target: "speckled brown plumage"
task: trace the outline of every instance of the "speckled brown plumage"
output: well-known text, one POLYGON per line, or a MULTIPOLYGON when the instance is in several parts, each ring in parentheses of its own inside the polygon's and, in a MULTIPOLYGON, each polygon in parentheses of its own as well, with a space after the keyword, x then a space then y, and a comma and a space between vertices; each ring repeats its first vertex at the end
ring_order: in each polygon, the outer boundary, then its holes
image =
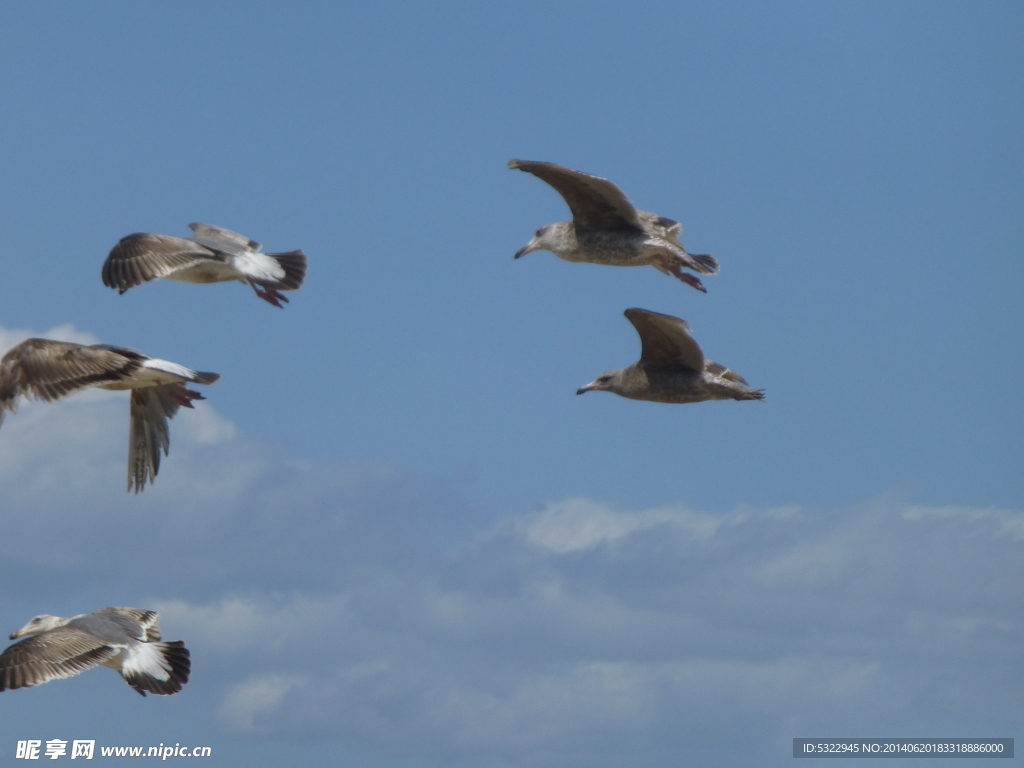
POLYGON ((688 325, 681 318, 632 307, 624 313, 640 335, 642 347, 640 360, 626 368, 607 371, 592 382, 580 388, 577 394, 593 391, 608 391, 630 399, 670 403, 690 403, 711 400, 763 400, 764 390, 748 388, 744 378, 726 367, 705 358, 699 345, 690 334, 688 325))
POLYGON ((537 231, 530 243, 515 254, 515 259, 536 250, 550 250, 563 260, 621 266, 651 265, 666 274, 671 274, 702 292, 706 292, 699 278, 681 270, 688 269, 704 274, 712 274, 718 270, 718 262, 710 254, 688 254, 678 238, 682 228, 678 222, 656 214, 636 209, 622 191, 609 180, 548 162, 511 160, 508 167, 534 174, 552 186, 565 200, 573 215, 573 221, 546 225, 537 231))

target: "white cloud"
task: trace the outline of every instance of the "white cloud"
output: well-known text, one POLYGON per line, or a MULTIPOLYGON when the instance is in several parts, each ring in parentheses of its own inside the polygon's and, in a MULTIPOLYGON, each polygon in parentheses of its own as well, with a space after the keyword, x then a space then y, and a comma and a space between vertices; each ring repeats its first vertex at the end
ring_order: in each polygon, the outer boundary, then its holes
POLYGON ((256 730, 255 722, 258 717, 275 709, 288 691, 304 682, 304 678, 278 675, 270 675, 248 680, 234 687, 226 696, 220 711, 222 719, 231 730, 242 732, 251 732, 256 730))
POLYGON ((970 527, 981 527, 976 524, 985 524, 1016 540, 1024 540, 1024 512, 1004 510, 992 508, 979 508, 948 506, 931 507, 912 505, 905 508, 904 517, 909 520, 922 521, 938 519, 963 522, 970 527))
POLYGON ((159 600, 151 601, 154 610, 159 610, 163 624, 176 626, 176 631, 217 650, 234 651, 244 648, 271 650, 275 651, 306 644, 310 635, 322 636, 343 626, 347 617, 348 595, 335 594, 324 597, 294 595, 288 598, 269 595, 250 598, 229 597, 212 604, 194 606, 182 600, 159 600))
POLYGON ((793 518, 799 514, 799 507, 788 507, 759 510, 740 508, 730 513, 717 515, 698 512, 679 506, 663 507, 637 512, 618 511, 605 504, 587 499, 577 498, 547 504, 542 511, 521 521, 527 540, 538 547, 559 553, 591 549, 602 544, 615 542, 635 532, 664 527, 697 540, 709 540, 722 528, 737 526, 753 517, 777 519, 793 518))
MULTIPOLYGON (((583 755, 574 764, 613 765, 618 743, 699 745, 740 729, 770 740, 803 733, 870 731, 915 717, 933 701, 936 684, 970 706, 972 718, 1024 718, 1012 680, 985 671, 1015 662, 1021 634, 1021 600, 1014 587, 978 600, 995 576, 1015 585, 1020 575, 1020 544, 991 523, 1019 512, 930 514, 928 508, 879 501, 830 515, 747 509, 721 515, 666 509, 618 512, 598 503, 572 500, 510 521, 503 533, 480 540, 455 554, 421 552, 410 565, 401 555, 365 558, 344 589, 291 594, 269 593, 196 604, 180 601, 160 607, 226 679, 220 705, 225 727, 240 732, 341 734, 409 754, 465 754, 481 765, 519 764, 524 755, 552 755, 537 764, 564 765, 569 754, 583 755), (585 522, 567 534, 542 527, 557 516, 585 522), (616 543, 615 549, 565 547, 581 541, 616 543), (601 535, 589 523, 611 519, 601 535)), ((349 529, 348 536, 365 537, 367 530, 349 529)))

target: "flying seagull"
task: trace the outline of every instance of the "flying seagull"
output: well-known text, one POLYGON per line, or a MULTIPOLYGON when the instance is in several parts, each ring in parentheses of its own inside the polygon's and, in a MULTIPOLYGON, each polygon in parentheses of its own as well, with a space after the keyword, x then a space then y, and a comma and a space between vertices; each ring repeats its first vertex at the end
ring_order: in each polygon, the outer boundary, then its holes
POLYGON ((726 367, 705 358, 699 345, 690 334, 688 325, 679 318, 643 309, 631 308, 624 313, 640 335, 642 347, 640 360, 627 368, 608 371, 577 391, 577 395, 592 391, 608 391, 630 399, 672 403, 689 403, 710 400, 764 400, 764 390, 748 388, 745 378, 726 367))
POLYGON ((550 250, 563 260, 623 266, 652 265, 665 274, 671 274, 700 291, 707 292, 699 278, 681 270, 688 269, 704 274, 714 274, 718 269, 718 261, 709 255, 687 253, 678 238, 682 228, 678 222, 635 208, 618 186, 608 180, 553 163, 512 159, 508 167, 532 173, 552 186, 565 200, 573 215, 573 221, 548 224, 540 228, 529 243, 515 254, 516 259, 533 251, 550 250))
POLYGON ((0 691, 34 686, 55 679, 71 677, 97 665, 107 666, 118 671, 129 685, 144 697, 147 692, 162 695, 176 694, 188 680, 190 671, 190 654, 182 641, 160 642, 159 614, 151 611, 124 607, 105 607, 90 613, 65 618, 39 614, 9 638, 27 637, 8 647, 0 656, 0 691))
POLYGON ((104 284, 122 293, 142 282, 160 278, 196 283, 209 283, 234 280, 249 283, 259 297, 278 307, 289 300, 279 292, 296 290, 302 285, 308 263, 302 250, 269 254, 262 253, 260 244, 244 236, 226 229, 201 223, 192 223, 193 236, 187 239, 169 235, 138 233, 125 236, 113 248, 103 266, 102 275, 104 284))
POLYGON ((142 492, 147 481, 152 482, 159 469, 161 448, 167 456, 169 445, 167 419, 173 418, 180 406, 192 408, 191 401, 204 399, 199 393, 186 388, 183 383, 191 382, 209 385, 219 379, 220 374, 194 371, 172 362, 151 357, 129 349, 102 344, 88 346, 33 337, 10 349, 0 360, 0 425, 7 410, 16 412, 19 395, 52 402, 80 389, 91 386, 111 390, 131 390, 128 472, 128 491, 142 492))

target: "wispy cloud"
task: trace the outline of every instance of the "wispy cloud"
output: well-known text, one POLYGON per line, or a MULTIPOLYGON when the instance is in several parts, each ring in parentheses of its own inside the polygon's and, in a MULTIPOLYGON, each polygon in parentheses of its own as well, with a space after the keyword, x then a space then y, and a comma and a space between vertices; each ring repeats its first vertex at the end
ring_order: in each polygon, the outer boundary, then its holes
MULTIPOLYGON (((616 744, 644 742, 652 751, 711 743, 738 728, 763 743, 799 733, 871 731, 933 713, 936 689, 965 703, 961 716, 1024 719, 1014 681, 992 673, 998 665, 1013 665, 1021 635, 1021 599, 1009 585, 980 602, 976 596, 997 578, 1018 584, 1020 543, 991 524, 991 515, 931 515, 923 508, 882 501, 831 512, 745 509, 723 514, 657 510, 620 511, 593 501, 570 500, 510 519, 500 532, 442 551, 425 543, 414 560, 358 555, 342 590, 318 591, 315 583, 292 595, 265 592, 208 603, 176 602, 162 607, 223 669, 223 712, 234 712, 251 676, 291 681, 259 706, 223 723, 241 731, 343 734, 408 752, 473 755, 478 764, 519 763, 524 755, 549 754, 551 765, 573 760, 614 765, 616 744), (555 548, 537 529, 564 512, 569 521, 581 518, 590 548, 563 546, 582 539, 558 529, 555 548), (591 538, 595 518, 616 535, 591 538)), ((358 539, 375 535, 367 519, 347 532, 358 539)))
POLYGON ((226 695, 220 712, 222 719, 230 729, 241 732, 251 732, 256 730, 256 718, 276 710, 284 696, 292 689, 303 682, 305 678, 276 675, 268 675, 262 677, 250 679, 233 687, 226 695))
POLYGON ((799 515, 799 508, 791 507, 760 510, 741 508, 725 514, 708 514, 678 506, 657 508, 639 512, 619 511, 605 504, 587 499, 577 498, 548 504, 542 511, 521 521, 527 540, 538 547, 559 553, 585 550, 618 541, 635 532, 661 528, 671 533, 703 541, 710 540, 722 527, 734 527, 755 517, 781 519, 799 515))

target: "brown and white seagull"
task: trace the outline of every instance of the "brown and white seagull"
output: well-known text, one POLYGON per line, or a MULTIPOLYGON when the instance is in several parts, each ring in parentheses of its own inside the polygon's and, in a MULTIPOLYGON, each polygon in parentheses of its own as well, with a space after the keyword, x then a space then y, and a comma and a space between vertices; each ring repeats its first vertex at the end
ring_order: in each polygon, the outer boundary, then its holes
POLYGON ((204 399, 200 394, 185 387, 185 382, 211 385, 220 378, 220 374, 194 371, 172 362, 151 357, 129 349, 102 344, 88 346, 74 343, 32 338, 13 347, 0 360, 0 425, 7 410, 16 411, 20 395, 52 402, 80 389, 91 386, 111 390, 131 390, 128 468, 128 490, 138 493, 158 474, 161 448, 166 456, 169 448, 167 420, 173 417, 181 406, 192 408, 191 401, 204 399))
POLYGON ((0 690, 30 687, 56 679, 71 677, 97 665, 103 665, 117 670, 129 685, 144 697, 147 692, 162 695, 176 694, 188 680, 190 672, 190 654, 182 641, 161 642, 158 613, 141 609, 122 607, 106 607, 90 613, 65 618, 39 614, 9 638, 28 637, 8 647, 0 656, 0 690))
POLYGON ((630 399, 672 403, 690 403, 711 400, 764 400, 764 390, 750 388, 743 377, 728 368, 705 358, 699 345, 690 334, 688 325, 677 317, 632 307, 624 313, 639 333, 642 345, 640 360, 627 368, 608 371, 578 390, 577 394, 593 391, 608 391, 630 399))
POLYGON ((122 293, 142 282, 160 278, 196 283, 208 283, 236 280, 249 283, 259 297, 278 307, 289 300, 279 292, 297 290, 303 283, 307 267, 307 260, 302 250, 268 254, 262 253, 260 244, 244 236, 226 229, 201 223, 192 223, 193 236, 189 238, 158 234, 138 233, 125 236, 113 248, 103 266, 102 275, 104 284, 122 293))
POLYGON ((540 228, 529 243, 515 254, 516 259, 532 251, 547 250, 564 260, 622 266, 652 265, 666 274, 671 274, 700 291, 707 292, 699 278, 681 270, 688 269, 704 274, 712 274, 718 271, 718 261, 709 255, 687 253, 678 238, 682 228, 678 222, 634 207, 622 190, 609 180, 571 169, 554 163, 513 159, 508 167, 531 173, 548 183, 564 198, 573 215, 573 221, 548 224, 540 228))

